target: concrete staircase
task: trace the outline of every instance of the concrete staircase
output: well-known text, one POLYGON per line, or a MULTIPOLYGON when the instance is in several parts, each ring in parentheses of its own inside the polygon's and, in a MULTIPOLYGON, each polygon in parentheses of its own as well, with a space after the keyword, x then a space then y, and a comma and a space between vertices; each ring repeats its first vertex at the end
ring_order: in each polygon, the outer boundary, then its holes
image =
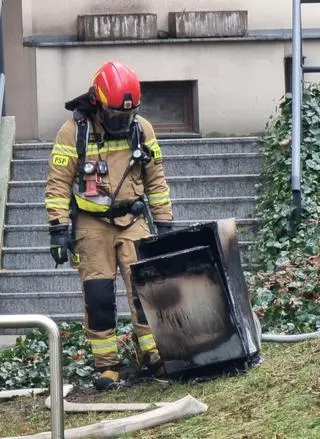
MULTIPOLYGON (((82 318, 83 310, 81 291, 78 273, 66 264, 56 270, 49 252, 49 238, 44 205, 44 193, 47 164, 52 144, 46 143, 22 143, 14 145, 11 173, 11 181, 9 181, 0 276, 0 314, 27 313, 39 313, 49 315, 57 321, 82 318)), ((171 192, 176 227, 181 228, 196 222, 202 222, 222 218, 237 217, 240 246, 243 255, 249 242, 253 240, 258 225, 255 216, 255 185, 259 180, 259 173, 262 161, 257 138, 221 138, 223 139, 161 140, 161 144, 164 155, 164 165, 171 192)), ((118 310, 120 314, 127 313, 128 309, 122 278, 118 275, 117 284, 117 296, 118 310)))

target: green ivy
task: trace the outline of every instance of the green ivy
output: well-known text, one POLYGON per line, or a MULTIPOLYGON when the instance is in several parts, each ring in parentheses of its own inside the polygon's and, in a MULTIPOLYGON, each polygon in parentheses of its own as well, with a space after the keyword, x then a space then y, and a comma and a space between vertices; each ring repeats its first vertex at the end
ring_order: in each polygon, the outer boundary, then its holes
POLYGON ((320 150, 320 85, 311 83, 304 89, 302 110, 301 172, 302 176, 301 187, 302 205, 300 219, 297 221, 297 213, 292 205, 291 166, 292 99, 290 95, 285 96, 276 110, 276 114, 269 119, 262 141, 262 152, 264 156, 264 163, 261 174, 261 183, 258 187, 257 216, 261 225, 253 247, 250 252, 250 265, 256 267, 256 272, 248 276, 249 287, 255 308, 262 318, 263 329, 287 332, 314 330, 320 321, 319 268, 319 243, 320 150))
MULTIPOLYGON (((18 337, 14 346, 3 350, 0 354, 0 390, 25 388, 48 387, 50 380, 49 353, 48 336, 43 330, 36 329, 30 331, 24 336, 18 337)), ((59 327, 62 349, 62 368, 64 381, 82 387, 91 387, 96 376, 93 357, 90 346, 87 340, 81 323, 75 322, 63 322, 59 327)), ((123 322, 118 324, 118 331, 119 353, 121 364, 128 365, 135 359, 135 351, 132 339, 132 324, 123 322)))

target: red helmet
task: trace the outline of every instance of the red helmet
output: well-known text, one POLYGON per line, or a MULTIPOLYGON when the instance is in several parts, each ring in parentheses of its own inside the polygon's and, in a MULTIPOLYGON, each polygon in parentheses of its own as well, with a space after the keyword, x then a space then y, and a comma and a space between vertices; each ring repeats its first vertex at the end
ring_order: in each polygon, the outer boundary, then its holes
POLYGON ((113 135, 126 135, 129 131, 131 123, 139 108, 141 95, 140 86, 140 82, 134 71, 117 61, 111 61, 101 66, 99 70, 94 75, 92 83, 95 97, 101 108, 102 122, 106 130, 113 135))

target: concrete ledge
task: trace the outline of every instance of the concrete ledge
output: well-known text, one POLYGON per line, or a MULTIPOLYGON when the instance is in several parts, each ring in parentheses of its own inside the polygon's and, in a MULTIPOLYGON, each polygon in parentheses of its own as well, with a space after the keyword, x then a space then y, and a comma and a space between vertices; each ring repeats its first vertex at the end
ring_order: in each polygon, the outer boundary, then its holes
MULTIPOLYGON (((45 35, 25 37, 23 41, 25 47, 57 47, 101 46, 146 45, 175 44, 197 44, 210 43, 214 44, 225 43, 244 43, 253 42, 292 41, 292 29, 267 29, 265 30, 249 30, 246 36, 242 37, 203 38, 164 38, 136 40, 97 41, 78 41, 77 36, 73 35, 66 35, 49 36, 45 35)), ((320 40, 320 28, 311 28, 302 30, 302 36, 303 40, 320 40)))
POLYGON ((12 115, 11 117, 5 117, 1 118, 0 123, 0 189, 1 187, 0 196, 0 258, 1 256, 2 243, 3 233, 3 229, 5 218, 5 213, 7 193, 8 182, 10 178, 10 164, 11 162, 13 145, 15 140, 15 119, 12 115))

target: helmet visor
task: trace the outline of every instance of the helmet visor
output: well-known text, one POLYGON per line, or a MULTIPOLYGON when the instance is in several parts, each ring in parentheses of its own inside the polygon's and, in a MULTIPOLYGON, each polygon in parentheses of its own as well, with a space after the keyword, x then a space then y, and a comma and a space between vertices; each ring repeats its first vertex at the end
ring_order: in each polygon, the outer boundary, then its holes
POLYGON ((115 135, 125 135, 129 133, 130 127, 131 124, 138 111, 138 107, 133 109, 127 110, 120 110, 109 108, 103 106, 102 111, 102 121, 105 128, 110 134, 115 135))

